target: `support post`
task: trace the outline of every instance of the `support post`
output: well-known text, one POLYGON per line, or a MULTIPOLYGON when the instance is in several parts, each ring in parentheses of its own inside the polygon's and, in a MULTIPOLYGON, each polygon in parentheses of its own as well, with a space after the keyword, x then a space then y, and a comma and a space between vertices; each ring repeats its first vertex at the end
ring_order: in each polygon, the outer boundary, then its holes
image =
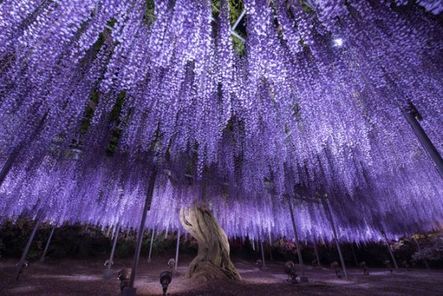
POLYGON ((23 145, 19 145, 8 157, 2 168, 0 172, 0 186, 2 185, 13 165, 15 161, 23 147, 23 145))
POLYGON ((145 225, 147 213, 151 203, 157 174, 157 168, 154 167, 151 173, 148 186, 146 197, 144 204, 142 215, 137 235, 137 239, 136 248, 133 260, 132 268, 128 286, 122 292, 123 296, 136 296, 136 290, 134 286, 136 271, 138 265, 140 254, 142 242, 145 225))
POLYGON ((255 241, 256 240, 252 239, 252 248, 255 253, 255 241))
POLYGON ((109 279, 113 278, 113 274, 112 270, 111 270, 114 263, 113 260, 119 233, 120 229, 120 225, 117 225, 117 228, 114 230, 116 230, 113 235, 113 242, 111 251, 109 259, 105 261, 104 266, 105 266, 105 270, 103 275, 105 280, 109 280, 109 279))
POLYGON ((353 246, 354 244, 355 243, 351 243, 351 250, 354 260, 356 268, 357 267, 359 266, 358 260, 353 246))
POLYGON ((389 242, 385 232, 382 233, 385 239, 385 242, 387 246, 388 250, 394 265, 394 266, 397 271, 399 267, 398 266, 397 262, 393 253, 389 242))
POLYGON ((443 160, 437 149, 433 144, 420 124, 417 119, 417 118, 421 119, 420 115, 414 105, 410 101, 407 108, 402 110, 402 112, 405 118, 410 125, 413 131, 423 148, 434 162, 437 170, 443 179, 443 160))
POLYGON ((32 231, 30 236, 24 249, 21 257, 18 263, 17 264, 17 269, 16 280, 18 280, 20 276, 23 271, 23 269, 26 265, 26 258, 28 254, 29 250, 34 238, 38 228, 41 222, 39 221, 41 220, 37 220, 32 231))
POLYGON ((113 226, 109 226, 107 232, 106 230, 106 235, 104 236, 109 237, 111 235, 112 227, 113 226))
POLYGON ((155 229, 153 228, 151 236, 149 251, 148 256, 148 263, 152 262, 151 261, 152 250, 153 246, 153 242, 155 234, 155 229))
POLYGON ((318 267, 319 266, 321 266, 320 259, 318 251, 317 244, 314 238, 313 243, 314 247, 314 251, 316 258, 318 267))
POLYGON ((297 251, 298 259, 301 269, 301 275, 304 276, 304 265, 299 242, 298 234, 295 223, 294 213, 291 200, 289 194, 287 197, 288 201, 291 218, 294 234, 297 251))
POLYGON ((177 271, 178 265, 179 254, 180 238, 180 228, 178 228, 177 235, 176 251, 175 258, 175 271, 177 271))
POLYGON ((327 197, 325 202, 326 204, 327 217, 328 215, 329 219, 333 232, 334 238, 339 256, 340 261, 345 278, 345 279, 349 279, 348 278, 347 272, 343 256, 341 250, 340 245, 338 239, 336 228, 335 224, 329 199, 327 197))
POLYGON ((111 268, 113 264, 113 260, 115 252, 116 246, 118 239, 120 229, 120 225, 118 225, 114 235, 113 245, 112 246, 111 253, 109 259, 108 269, 112 269, 111 268))
POLYGON ((264 251, 263 240, 260 239, 261 254, 262 260, 262 267, 266 267, 265 258, 264 251))
POLYGON ((169 225, 167 225, 167 227, 165 231, 165 237, 164 238, 165 240, 168 239, 169 225))
POLYGON ((270 229, 268 233, 269 235, 269 245, 270 257, 270 261, 273 261, 272 250, 272 238, 270 229))
POLYGON ((52 227, 52 228, 46 244, 42 255, 40 259, 40 263, 41 262, 43 263, 45 260, 46 255, 49 248, 50 243, 52 239, 54 231, 55 231, 55 226, 52 227))
MULTIPOLYGON (((417 249, 420 253, 421 252, 421 248, 419 243, 417 239, 414 236, 413 239, 417 247, 417 249)), ((430 267, 427 260, 424 257, 423 261, 425 265, 426 269, 428 269, 429 271, 430 267)))
POLYGON ((231 31, 235 31, 236 28, 239 24, 242 19, 245 15, 246 14, 246 10, 243 10, 238 18, 234 24, 231 28, 231 31))

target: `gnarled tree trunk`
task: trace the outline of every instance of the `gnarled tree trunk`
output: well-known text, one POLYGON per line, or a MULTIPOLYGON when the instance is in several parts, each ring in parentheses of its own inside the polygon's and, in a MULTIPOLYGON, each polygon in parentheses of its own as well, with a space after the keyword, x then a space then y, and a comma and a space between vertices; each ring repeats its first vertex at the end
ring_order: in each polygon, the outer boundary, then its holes
POLYGON ((193 206, 189 208, 182 208, 180 211, 180 220, 183 226, 198 242, 198 255, 190 264, 187 276, 191 278, 205 281, 213 279, 232 279, 237 280, 242 279, 231 261, 229 255, 230 250, 228 240, 226 235, 215 219, 210 210, 203 206, 193 206))

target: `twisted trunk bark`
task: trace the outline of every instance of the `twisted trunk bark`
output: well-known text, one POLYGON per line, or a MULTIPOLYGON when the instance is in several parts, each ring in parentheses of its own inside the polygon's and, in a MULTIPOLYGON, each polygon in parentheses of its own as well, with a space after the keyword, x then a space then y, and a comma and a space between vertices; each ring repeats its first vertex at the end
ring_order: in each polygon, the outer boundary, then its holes
POLYGON ((180 211, 180 220, 183 226, 198 242, 198 256, 191 262, 187 273, 187 277, 205 281, 215 279, 230 279, 237 280, 242 279, 231 261, 229 255, 230 250, 228 240, 226 235, 215 219, 210 210, 204 207, 193 206, 189 208, 182 208, 180 211))

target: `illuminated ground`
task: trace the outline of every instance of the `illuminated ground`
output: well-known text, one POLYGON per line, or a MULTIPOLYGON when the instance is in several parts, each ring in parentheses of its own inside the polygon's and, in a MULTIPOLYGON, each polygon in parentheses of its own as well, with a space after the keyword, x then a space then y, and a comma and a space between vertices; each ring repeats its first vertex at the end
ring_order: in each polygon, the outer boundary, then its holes
MULTIPOLYGON (((414 270, 410 271, 402 270, 393 274, 381 269, 375 270, 370 270, 371 276, 364 276, 360 270, 351 269, 349 281, 337 279, 333 271, 325 268, 308 268, 307 273, 310 283, 293 285, 286 282, 286 276, 282 271, 282 264, 272 263, 265 271, 261 271, 250 262, 240 261, 235 262, 238 269, 243 278, 242 282, 220 282, 197 286, 184 279, 183 275, 186 270, 186 265, 191 257, 181 261, 178 273, 174 279, 169 289, 170 295, 196 295, 201 296, 224 295, 252 295, 256 296, 304 295, 436 295, 442 295, 443 287, 443 271, 436 271, 414 270)), ((0 295, 52 296, 71 295, 96 295, 102 296, 119 295, 119 281, 114 277, 106 282, 102 277, 103 271, 102 261, 74 261, 66 260, 61 262, 35 263, 30 266, 17 284, 14 280, 14 261, 0 261, 0 295)), ((156 258, 151 264, 147 264, 145 258, 141 263, 136 283, 140 295, 161 295, 160 286, 158 276, 161 271, 166 270, 167 257, 162 259, 156 258)), ((121 261, 115 265, 114 272, 123 265, 121 261)), ((126 266, 130 266, 130 261, 125 261, 126 266)))

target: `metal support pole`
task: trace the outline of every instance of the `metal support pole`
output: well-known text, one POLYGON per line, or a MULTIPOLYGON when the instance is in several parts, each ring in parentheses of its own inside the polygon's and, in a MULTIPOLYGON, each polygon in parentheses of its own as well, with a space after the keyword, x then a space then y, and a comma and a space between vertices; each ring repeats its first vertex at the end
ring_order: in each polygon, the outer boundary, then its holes
POLYGON ((403 109, 402 112, 405 118, 410 125, 413 131, 423 148, 434 162, 439 173, 443 179, 443 160, 441 156, 436 148, 433 144, 420 124, 416 118, 420 116, 417 110, 414 105, 410 103, 407 109, 403 109))
POLYGON ((44 262, 45 260, 46 255, 49 248, 50 243, 52 239, 54 231, 55 231, 55 226, 53 226, 49 236, 46 244, 42 255, 40 259, 40 262, 44 262))
POLYGON ((265 259, 264 250, 263 242, 264 241, 260 240, 261 253, 262 259, 262 267, 266 267, 265 259))
MULTIPOLYGON (((413 239, 416 245, 419 252, 421 252, 421 248, 417 239, 414 237, 413 239)), ((425 265, 426 269, 430 269, 430 267, 427 260, 424 257, 423 261, 425 265)))
POLYGON ((317 265, 320 266, 321 266, 320 259, 317 247, 317 244, 314 238, 313 243, 314 247, 314 251, 317 261, 317 265))
POLYGON ((105 236, 108 237, 112 234, 111 233, 112 228, 113 227, 109 226, 105 236))
POLYGON ((178 228, 177 235, 176 251, 175 260, 175 271, 177 271, 178 265, 179 253, 180 237, 180 228, 178 228))
POLYGON ((38 228, 41 222, 39 221, 41 220, 37 220, 31 233, 21 257, 18 263, 17 264, 17 269, 16 280, 18 280, 21 274, 22 273, 26 263, 26 258, 28 254, 29 250, 34 238, 38 228))
POLYGON ((393 262, 395 268, 397 271, 399 267, 398 266, 397 262, 393 253, 390 245, 386 235, 384 231, 383 234, 383 235, 385 239, 386 244, 388 248, 389 253, 393 262))
POLYGON ((128 287, 123 290, 123 295, 128 296, 132 296, 136 295, 136 290, 134 286, 136 271, 138 265, 140 254, 142 242, 145 225, 147 213, 151 203, 157 174, 157 169, 153 167, 149 181, 146 197, 144 204, 142 215, 137 235, 137 241, 136 248, 133 260, 131 274, 128 287))
POLYGON ((345 278, 346 279, 348 279, 348 277, 345 264, 343 257, 338 239, 336 228, 335 224, 329 199, 326 199, 326 208, 330 222, 333 232, 334 238, 338 252, 342 268, 345 278))
POLYGON ((291 201, 289 196, 289 194, 287 198, 288 200, 289 207, 291 218, 294 234, 297 251, 298 259, 301 269, 301 275, 303 276, 305 271, 304 270, 304 265, 299 242, 298 234, 295 223, 294 213, 291 201))
POLYGON ((10 154, 3 166, 0 172, 0 186, 2 185, 13 165, 15 161, 23 147, 23 145, 20 145, 10 154))
POLYGON ((269 245, 270 257, 270 261, 273 261, 272 250, 272 238, 270 230, 269 231, 269 245))
POLYGON ((252 248, 255 253, 255 242, 253 238, 252 240, 252 248))
POLYGON ((120 229, 120 225, 118 225, 116 231, 114 235, 113 245, 112 246, 111 253, 109 259, 108 269, 112 269, 111 268, 113 264, 113 260, 115 252, 116 246, 118 239, 120 229))
POLYGON ((242 19, 245 15, 246 14, 246 10, 243 10, 238 18, 234 24, 231 29, 231 31, 234 31, 239 24, 242 19))
POLYGON ((152 232, 151 237, 149 250, 148 257, 148 263, 152 262, 151 261, 152 250, 154 237, 155 235, 155 229, 153 229, 152 232))
POLYGON ((359 266, 358 261, 353 245, 353 243, 351 243, 351 251, 354 259, 355 265, 356 266, 358 267, 359 266))
POLYGON ((168 238, 169 226, 168 224, 167 227, 165 231, 165 235, 164 239, 166 240, 168 238))

